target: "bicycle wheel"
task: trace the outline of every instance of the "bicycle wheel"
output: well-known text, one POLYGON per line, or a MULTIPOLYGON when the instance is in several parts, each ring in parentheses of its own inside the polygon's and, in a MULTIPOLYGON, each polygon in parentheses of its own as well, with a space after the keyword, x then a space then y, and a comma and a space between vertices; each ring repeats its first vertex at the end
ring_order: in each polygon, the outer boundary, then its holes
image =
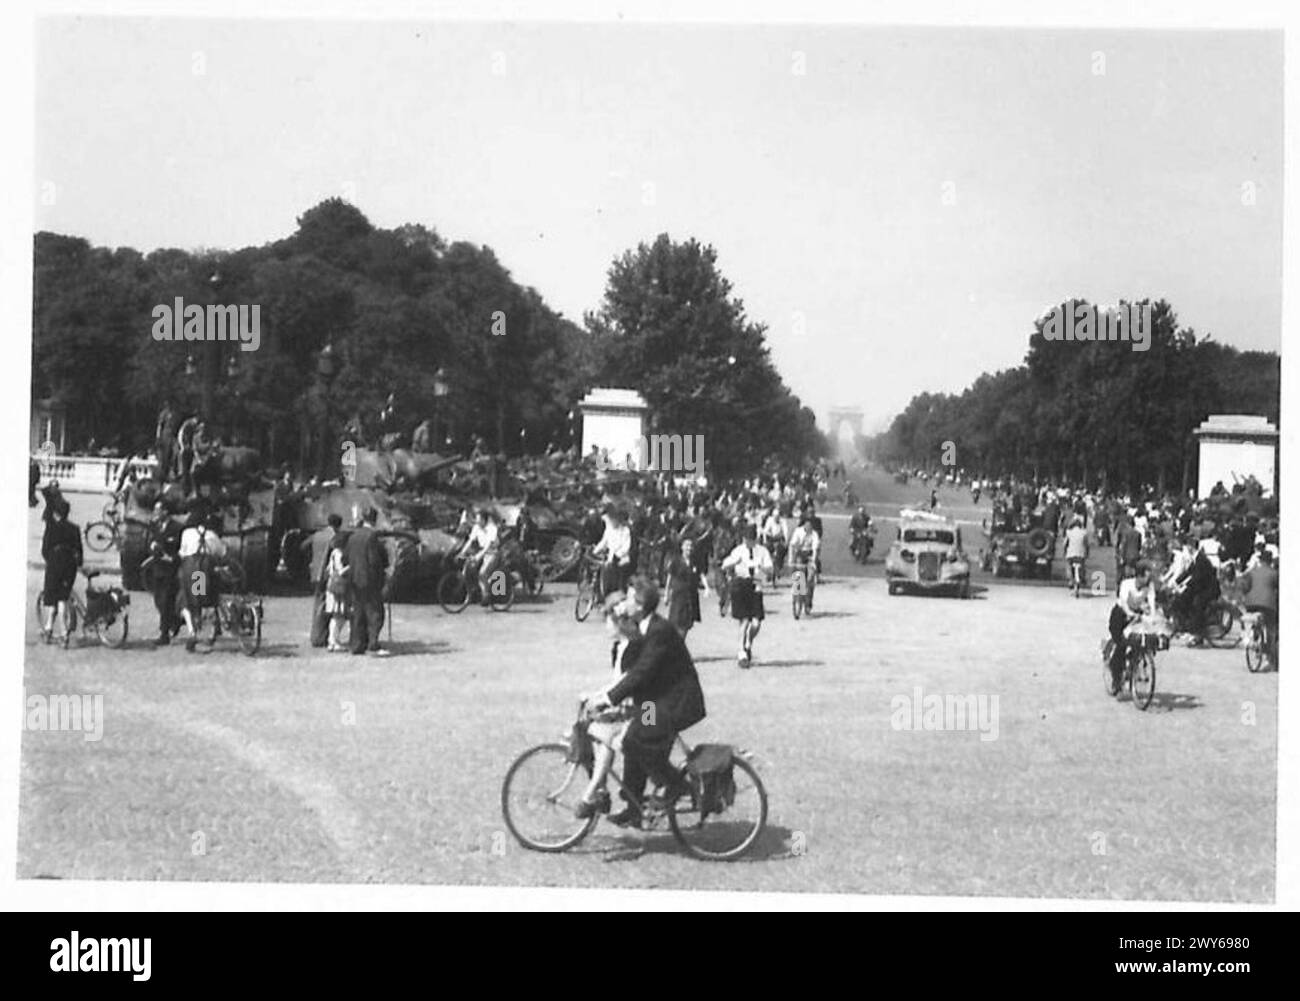
POLYGON ((795 619, 801 618, 805 605, 805 597, 802 586, 797 580, 795 584, 792 588, 792 612, 795 619))
POLYGON ((575 620, 581 622, 585 621, 594 607, 596 599, 594 583, 588 575, 580 581, 574 609, 575 620))
POLYGON ((589 769, 577 763, 568 761, 569 745, 557 742, 538 745, 523 752, 509 767, 503 783, 501 797, 503 817, 509 830, 524 847, 541 852, 558 852, 566 850, 580 843, 598 822, 597 814, 582 820, 573 812, 591 778, 589 769))
POLYGON ((1258 624, 1254 624, 1251 628, 1245 647, 1246 665, 1250 673, 1257 673, 1263 669, 1264 663, 1264 645, 1262 633, 1258 624))
POLYGON ((1156 681, 1155 656, 1151 651, 1144 649, 1138 653, 1133 663, 1131 678, 1131 693, 1134 706, 1139 710, 1146 710, 1154 697, 1156 681))
POLYGON ((254 656, 260 647, 262 616, 260 606, 241 597, 228 599, 227 614, 228 628, 236 634, 242 650, 246 656, 254 656))
POLYGON ((454 614, 460 612, 468 605, 470 598, 470 591, 460 571, 450 571, 443 576, 438 585, 437 594, 439 603, 446 612, 454 614))
POLYGON ((697 784, 692 780, 690 792, 668 807, 669 824, 675 837, 692 855, 705 860, 727 860, 739 857, 752 847, 765 827, 767 814, 767 795, 757 772, 748 759, 737 753, 733 760, 733 775, 735 783, 735 799, 720 813, 701 814, 697 784))
POLYGON ((729 614, 731 597, 730 590, 730 582, 725 579, 719 585, 718 595, 720 616, 725 618, 729 614))
POLYGON ((487 584, 489 603, 493 611, 500 612, 508 611, 513 604, 515 595, 514 581, 510 573, 498 568, 489 575, 487 584))
POLYGON ((1107 695, 1112 698, 1117 696, 1121 687, 1116 681, 1110 665, 1110 659, 1112 643, 1108 642, 1103 648, 1101 659, 1102 663, 1104 689, 1107 695))
POLYGON ((109 615, 98 618, 94 623, 94 629, 100 641, 104 646, 114 649, 121 648, 126 642, 129 631, 128 612, 126 608, 121 608, 109 615))
POLYGON ((117 538, 117 533, 114 527, 109 522, 98 521, 88 525, 84 531, 84 535, 87 547, 96 552, 106 552, 112 547, 117 538))

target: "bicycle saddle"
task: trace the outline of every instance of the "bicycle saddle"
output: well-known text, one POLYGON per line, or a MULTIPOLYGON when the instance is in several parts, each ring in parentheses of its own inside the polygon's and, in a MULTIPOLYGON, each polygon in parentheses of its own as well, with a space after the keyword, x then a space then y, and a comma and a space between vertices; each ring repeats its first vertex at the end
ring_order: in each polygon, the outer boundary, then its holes
POLYGON ((82 567, 80 571, 86 579, 87 581, 91 580, 100 575, 101 571, 97 569, 89 569, 82 567))

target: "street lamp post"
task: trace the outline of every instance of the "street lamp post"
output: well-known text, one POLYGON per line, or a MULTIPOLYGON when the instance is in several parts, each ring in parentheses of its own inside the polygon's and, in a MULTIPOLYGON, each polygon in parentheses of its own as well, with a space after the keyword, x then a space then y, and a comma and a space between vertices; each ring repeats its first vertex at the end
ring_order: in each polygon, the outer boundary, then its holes
MULTIPOLYGON (((435 372, 433 382, 434 407, 432 439, 437 442, 443 400, 449 393, 450 388, 446 380, 446 371, 441 367, 435 372)), ((450 445, 450 434, 446 439, 450 445)))
POLYGON ((317 367, 320 425, 316 430, 315 438, 317 447, 316 472, 318 477, 325 479, 331 474, 334 456, 334 447, 332 412, 332 385, 339 372, 339 362, 331 343, 327 343, 317 355, 317 367))

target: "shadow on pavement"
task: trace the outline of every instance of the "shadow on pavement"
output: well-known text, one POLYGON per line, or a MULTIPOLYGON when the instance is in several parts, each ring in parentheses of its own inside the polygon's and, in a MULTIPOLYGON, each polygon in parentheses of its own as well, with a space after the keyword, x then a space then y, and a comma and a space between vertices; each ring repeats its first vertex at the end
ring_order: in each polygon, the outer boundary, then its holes
MULTIPOLYGON (((679 855, 685 858, 693 858, 684 846, 667 830, 654 830, 647 832, 621 832, 606 824, 606 829, 585 847, 585 853, 600 857, 600 861, 607 863, 635 861, 646 855, 679 855)), ((767 862, 797 859, 803 853, 793 850, 791 843, 796 833, 787 828, 768 824, 747 853, 733 860, 699 860, 701 864, 735 864, 767 862)), ((583 854, 584 850, 580 848, 572 854, 583 854)))

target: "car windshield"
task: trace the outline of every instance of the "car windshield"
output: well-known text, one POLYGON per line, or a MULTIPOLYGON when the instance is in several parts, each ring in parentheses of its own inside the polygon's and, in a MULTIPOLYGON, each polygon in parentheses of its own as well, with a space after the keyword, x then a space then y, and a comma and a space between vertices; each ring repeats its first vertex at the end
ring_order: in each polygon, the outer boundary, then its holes
POLYGON ((903 531, 903 541, 911 543, 928 542, 935 542, 947 545, 952 545, 954 541, 954 536, 952 531, 946 529, 922 527, 909 527, 903 531))

